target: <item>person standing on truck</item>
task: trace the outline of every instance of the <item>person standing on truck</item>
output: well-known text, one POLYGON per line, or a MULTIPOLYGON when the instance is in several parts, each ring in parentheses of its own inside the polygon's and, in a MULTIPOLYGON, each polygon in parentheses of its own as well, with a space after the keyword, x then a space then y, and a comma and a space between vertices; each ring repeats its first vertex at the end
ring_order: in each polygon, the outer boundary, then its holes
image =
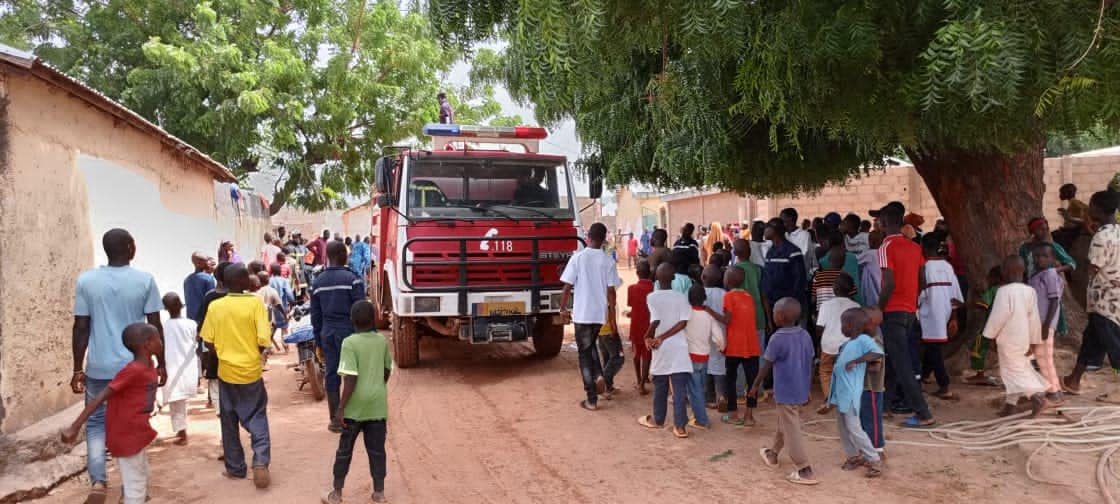
POLYGON ((439 120, 440 124, 454 124, 454 112, 445 92, 441 92, 437 94, 440 110, 439 113, 439 120))
MULTIPOLYGON (((355 302, 367 298, 364 280, 347 267, 347 253, 345 244, 340 241, 330 241, 325 247, 329 265, 313 280, 311 292, 311 320, 316 343, 323 353, 326 370, 326 388, 330 421, 328 430, 335 433, 342 433, 342 419, 336 417, 339 401, 340 378, 337 373, 343 340, 355 331, 350 315, 351 308, 355 302)), ((330 235, 324 231, 325 237, 330 235)))
POLYGON ((561 280, 564 284, 561 301, 561 315, 574 323, 580 368, 587 399, 580 402, 580 406, 591 411, 597 410, 598 395, 606 392, 607 386, 596 344, 599 331, 604 323, 609 323, 611 327, 617 328, 615 301, 615 288, 621 283, 617 271, 617 264, 602 250, 607 234, 607 227, 601 223, 592 224, 587 232, 588 243, 587 247, 575 253, 569 260, 561 276, 561 280), (569 301, 573 301, 573 289, 574 293, 573 309, 568 311, 569 301))

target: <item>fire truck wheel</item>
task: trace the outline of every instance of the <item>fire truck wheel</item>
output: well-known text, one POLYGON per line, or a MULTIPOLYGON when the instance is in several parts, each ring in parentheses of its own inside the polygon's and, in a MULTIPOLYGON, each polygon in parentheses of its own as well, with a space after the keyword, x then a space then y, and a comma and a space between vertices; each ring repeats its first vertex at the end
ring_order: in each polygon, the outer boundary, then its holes
POLYGON ((533 335, 533 343, 535 352, 538 356, 545 357, 554 357, 559 354, 563 344, 564 332, 564 326, 553 324, 548 320, 538 322, 533 335))
POLYGON ((394 314, 391 318, 392 341, 393 347, 393 355, 396 366, 403 368, 407 368, 415 366, 419 360, 419 343, 416 330, 416 323, 414 319, 402 318, 394 314))

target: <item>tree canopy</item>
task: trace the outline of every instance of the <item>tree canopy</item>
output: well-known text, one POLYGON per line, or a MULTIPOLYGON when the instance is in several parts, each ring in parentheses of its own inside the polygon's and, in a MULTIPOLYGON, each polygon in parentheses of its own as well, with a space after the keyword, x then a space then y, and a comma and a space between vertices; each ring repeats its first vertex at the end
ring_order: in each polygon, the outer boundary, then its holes
POLYGON ((495 36, 509 41, 503 77, 518 98, 533 102, 542 121, 573 117, 581 137, 601 159, 611 182, 641 181, 666 187, 711 186, 758 194, 792 192, 841 181, 903 148, 915 159, 966 152, 1010 155, 1039 147, 1049 132, 1075 135, 1093 126, 1115 132, 1118 121, 1120 57, 1116 42, 1117 15, 1110 0, 893 0, 765 2, 738 0, 574 0, 430 0, 429 14, 437 31, 448 44, 466 47, 495 36))
POLYGON ((487 84, 448 88, 439 80, 463 54, 437 42, 424 15, 400 10, 396 1, 335 0, 193 1, 159 0, 19 0, 0 12, 0 41, 33 49, 40 58, 119 101, 230 167, 240 176, 263 168, 280 171, 272 211, 290 202, 311 211, 344 204, 341 194, 366 194, 371 180, 370 163, 385 147, 418 135, 422 125, 438 117, 437 92, 447 91, 463 120, 483 122, 500 112, 487 84))

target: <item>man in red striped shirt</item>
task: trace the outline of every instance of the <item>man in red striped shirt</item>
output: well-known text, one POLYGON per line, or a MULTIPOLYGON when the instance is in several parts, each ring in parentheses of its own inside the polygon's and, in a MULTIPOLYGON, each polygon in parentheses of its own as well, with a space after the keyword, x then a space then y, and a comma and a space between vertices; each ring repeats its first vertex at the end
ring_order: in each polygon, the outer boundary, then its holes
POLYGON ((878 257, 882 273, 882 286, 878 305, 884 313, 882 328, 883 338, 891 373, 887 375, 886 392, 886 404, 894 404, 900 387, 905 402, 915 414, 902 423, 903 427, 918 428, 933 426, 935 421, 924 398, 910 358, 910 333, 916 322, 917 300, 919 292, 919 272, 924 260, 919 246, 901 234, 905 208, 901 202, 892 202, 879 210, 872 212, 872 216, 877 217, 886 237, 878 250, 878 257))

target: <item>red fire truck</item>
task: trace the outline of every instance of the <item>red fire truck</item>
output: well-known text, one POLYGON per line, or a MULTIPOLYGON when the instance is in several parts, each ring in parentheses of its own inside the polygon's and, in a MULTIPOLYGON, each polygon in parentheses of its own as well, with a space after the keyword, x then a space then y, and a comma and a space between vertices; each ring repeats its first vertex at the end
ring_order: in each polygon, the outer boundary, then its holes
MULTIPOLYGON (((581 246, 583 241, 571 176, 564 157, 539 153, 539 141, 548 136, 543 128, 429 124, 423 133, 432 138, 433 150, 408 149, 376 161, 372 229, 378 258, 370 280, 371 297, 380 306, 381 317, 391 328, 394 358, 400 367, 414 366, 419 360, 419 337, 442 337, 477 344, 531 340, 539 356, 555 356, 561 349, 564 327, 559 313, 561 289, 560 274, 568 258, 581 246)), ((600 196, 602 184, 593 184, 592 198, 600 196)))

